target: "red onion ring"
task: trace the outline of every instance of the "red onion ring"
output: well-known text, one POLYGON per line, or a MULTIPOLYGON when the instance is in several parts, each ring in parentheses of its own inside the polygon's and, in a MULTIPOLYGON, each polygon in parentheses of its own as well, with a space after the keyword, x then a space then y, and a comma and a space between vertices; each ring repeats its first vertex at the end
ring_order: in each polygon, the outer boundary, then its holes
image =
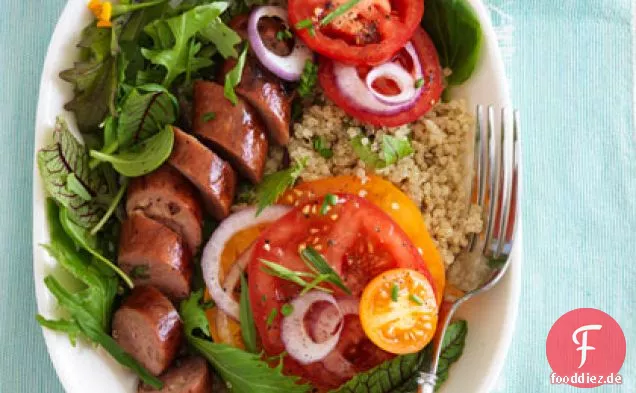
MULTIPOLYGON (((409 109, 415 105, 422 93, 422 88, 414 89, 415 81, 423 77, 421 64, 414 46, 409 41, 404 48, 411 57, 414 65, 414 76, 412 83, 414 90, 413 96, 407 101, 401 103, 393 104, 385 102, 377 97, 374 89, 368 88, 375 78, 371 79, 371 83, 367 82, 370 80, 367 76, 367 81, 363 81, 360 77, 355 67, 336 62, 333 65, 333 70, 336 82, 342 94, 351 100, 352 103, 360 109, 376 114, 391 115, 399 113, 409 109)), ((385 66, 388 64, 396 64, 390 62, 372 68, 369 74, 371 74, 377 69, 385 66)), ((383 97, 390 99, 392 97, 383 95, 383 97)))
POLYGON ((289 28, 288 15, 286 10, 281 7, 273 6, 262 6, 254 9, 249 18, 248 27, 248 37, 252 48, 261 62, 266 68, 279 77, 287 81, 298 81, 302 74, 306 61, 313 59, 313 52, 300 40, 294 37, 294 47, 291 53, 287 56, 279 56, 268 49, 265 45, 258 30, 258 23, 261 18, 266 17, 276 17, 281 19, 285 25, 289 28))
POLYGON ((294 299, 291 303, 293 310, 291 314, 282 320, 281 333, 281 338, 286 350, 289 355, 301 364, 308 364, 320 361, 327 357, 334 349, 338 343, 343 326, 342 322, 343 316, 334 297, 330 294, 318 291, 311 291, 294 299), (314 341, 306 328, 305 317, 307 313, 315 303, 326 302, 331 304, 334 309, 338 311, 337 317, 339 328, 323 341, 319 342, 314 341))
POLYGON ((415 81, 412 75, 399 64, 389 62, 375 67, 367 74, 366 81, 366 85, 372 95, 382 102, 389 105, 397 105, 407 103, 412 101, 416 94, 415 81), (375 80, 383 77, 389 79, 395 82, 400 90, 400 93, 396 95, 386 95, 376 90, 373 86, 375 80))
MULTIPOLYGON (((256 208, 247 208, 228 217, 220 224, 208 241, 203 251, 201 261, 203 276, 208 290, 211 296, 220 310, 226 313, 235 320, 239 320, 239 304, 232 296, 232 291, 227 292, 222 288, 219 280, 220 276, 220 265, 221 256, 227 242, 233 235, 242 230, 260 224, 272 222, 277 220, 291 210, 289 207, 276 205, 266 208, 260 215, 256 216, 256 208)), ((240 270, 235 276, 238 279, 240 275, 240 270)), ((234 283, 234 288, 238 281, 237 279, 234 283)), ((232 274, 232 270, 227 278, 232 274)))

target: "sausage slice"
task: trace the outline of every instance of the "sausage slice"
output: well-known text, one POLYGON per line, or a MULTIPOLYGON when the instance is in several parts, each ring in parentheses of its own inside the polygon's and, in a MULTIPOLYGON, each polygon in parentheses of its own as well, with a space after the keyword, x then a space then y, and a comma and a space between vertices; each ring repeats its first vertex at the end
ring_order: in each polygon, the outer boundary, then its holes
POLYGON ((236 174, 229 164, 220 158, 195 138, 173 126, 175 136, 173 150, 168 162, 194 184, 198 188, 202 195, 205 207, 211 215, 218 219, 222 219, 229 215, 231 205, 234 198, 237 180, 236 174))
POLYGON ((128 196, 126 206, 127 212, 130 216, 133 212, 141 212, 150 218, 160 222, 179 234, 186 242, 192 255, 196 253, 201 243, 202 229, 202 215, 200 198, 193 186, 175 169, 168 165, 164 165, 157 170, 148 175, 136 178, 132 180, 128 189, 128 196))
POLYGON ((141 385, 138 390, 138 393, 212 393, 212 380, 206 360, 200 357, 191 357, 178 362, 163 375, 159 379, 165 384, 160 391, 146 385, 141 385))
MULTIPOLYGON (((238 95, 245 99, 261 116, 267 128, 271 140, 280 145, 285 145, 289 142, 290 136, 291 106, 293 97, 286 89, 283 81, 266 70, 252 54, 247 58, 241 81, 235 89, 238 95)), ((223 76, 236 65, 236 60, 230 58, 223 64, 223 76)))
POLYGON ((178 300, 186 298, 190 292, 190 279, 192 274, 191 253, 178 234, 162 224, 139 213, 132 213, 122 225, 120 238, 118 263, 125 272, 131 276, 136 285, 154 285, 171 299, 178 300))
POLYGON ((112 336, 123 349, 130 354, 154 375, 159 375, 167 369, 174 359, 181 344, 183 335, 182 324, 178 313, 170 301, 158 289, 148 286, 136 287, 114 314, 112 326, 112 336))
POLYGON ((240 97, 236 106, 224 97, 224 87, 214 82, 196 81, 194 87, 194 132, 205 141, 208 142, 218 150, 222 156, 227 157, 238 171, 252 182, 257 183, 261 181, 267 155, 268 143, 264 129, 260 119, 254 112, 240 97), (214 114, 213 118, 207 118, 207 114, 214 114))

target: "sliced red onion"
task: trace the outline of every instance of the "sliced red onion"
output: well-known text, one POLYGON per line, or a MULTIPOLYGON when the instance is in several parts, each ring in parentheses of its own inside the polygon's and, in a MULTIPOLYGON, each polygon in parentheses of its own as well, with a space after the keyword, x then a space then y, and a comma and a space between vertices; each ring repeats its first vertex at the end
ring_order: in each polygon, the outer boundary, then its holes
POLYGON ((376 94, 375 90, 369 87, 376 78, 384 75, 372 76, 375 70, 380 69, 379 73, 387 68, 395 70, 394 66, 401 68, 406 74, 412 75, 406 70, 396 63, 390 62, 372 68, 369 73, 372 77, 367 76, 367 80, 363 81, 360 77, 355 67, 336 62, 333 65, 333 70, 336 81, 341 93, 350 99, 352 103, 360 109, 373 113, 385 115, 393 115, 409 109, 415 105, 422 93, 422 88, 414 89, 415 81, 423 77, 421 65, 416 50, 410 41, 404 48, 411 57, 414 65, 414 78, 411 79, 411 87, 413 90, 413 95, 407 100, 403 102, 402 94, 395 96, 400 103, 391 103, 386 101, 392 98, 383 94, 384 99, 379 99, 376 94))
POLYGON ((366 81, 366 86, 377 99, 386 104, 393 105, 403 104, 412 101, 416 94, 415 81, 412 75, 399 64, 389 62, 375 67, 367 74, 366 81), (400 93, 395 95, 386 95, 376 90, 372 84, 379 78, 386 78, 395 82, 400 90, 400 93))
MULTIPOLYGON (((233 236, 240 231, 256 225, 272 222, 277 220, 292 209, 288 207, 275 205, 267 208, 256 217, 256 208, 247 208, 230 216, 223 221, 215 231, 207 243, 203 251, 201 261, 203 275, 208 291, 219 309, 226 313, 235 320, 239 320, 239 304, 232 296, 232 291, 226 291, 221 286, 220 280, 221 256, 227 242, 233 236)), ((240 275, 240 271, 235 275, 234 288, 240 275)), ((231 271, 227 281, 233 275, 231 271)))
POLYGON ((318 310, 315 314, 311 316, 311 321, 310 325, 312 335, 316 341, 320 342, 326 340, 328 336, 332 335, 344 321, 338 316, 354 315, 358 315, 359 311, 359 302, 356 298, 350 297, 337 299, 337 306, 329 305, 318 310))
POLYGON ((298 81, 302 74, 306 61, 313 59, 313 52, 300 40, 294 37, 294 46, 292 52, 287 56, 280 56, 268 49, 262 39, 258 29, 258 23, 261 18, 266 17, 276 17, 282 20, 289 30, 288 14, 284 8, 276 6, 262 6, 254 9, 250 16, 248 24, 248 37, 252 48, 261 62, 266 68, 279 77, 287 81, 298 81))
POLYGON ((342 322, 343 316, 334 297, 330 294, 318 291, 311 291, 294 299, 291 303, 293 310, 291 314, 283 319, 281 329, 281 338, 285 346, 287 353, 301 364, 308 364, 320 361, 329 355, 338 343, 343 326, 342 322), (311 309, 313 305, 321 302, 326 302, 331 304, 335 310, 338 310, 337 319, 340 327, 327 338, 323 341, 319 342, 314 341, 306 328, 305 319, 307 312, 311 309))

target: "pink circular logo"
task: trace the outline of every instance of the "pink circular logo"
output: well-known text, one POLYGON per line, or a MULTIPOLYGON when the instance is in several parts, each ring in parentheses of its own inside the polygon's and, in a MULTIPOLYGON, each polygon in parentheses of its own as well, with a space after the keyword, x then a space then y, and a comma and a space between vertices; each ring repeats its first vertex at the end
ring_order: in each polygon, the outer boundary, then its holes
POLYGON ((581 308, 569 312, 558 319, 552 327, 547 337, 546 352, 548 361, 553 371, 551 378, 551 383, 562 383, 581 388, 588 388, 600 386, 606 384, 622 384, 622 378, 618 373, 622 367, 626 354, 626 342, 624 334, 618 323, 609 315, 602 311, 591 308, 581 308))

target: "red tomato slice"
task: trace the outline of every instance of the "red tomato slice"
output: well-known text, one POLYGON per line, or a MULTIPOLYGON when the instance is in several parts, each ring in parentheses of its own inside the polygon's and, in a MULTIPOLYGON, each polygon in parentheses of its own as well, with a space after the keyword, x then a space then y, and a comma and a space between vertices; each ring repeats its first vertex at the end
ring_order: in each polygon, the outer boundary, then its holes
POLYGON ((313 28, 297 28, 296 32, 311 49, 331 59, 354 65, 371 65, 383 63, 391 58, 411 37, 418 26, 424 14, 424 0, 362 0, 347 12, 337 17, 329 23, 321 25, 321 21, 339 7, 348 1, 342 0, 288 0, 288 7, 290 24, 295 27, 299 23, 311 21, 313 28))
MULTIPOLYGON (((431 39, 423 29, 419 28, 412 37, 411 42, 416 49, 422 68, 424 77, 423 93, 414 106, 410 109, 394 115, 383 115, 369 112, 354 105, 349 98, 342 94, 337 84, 333 70, 333 62, 325 58, 321 58, 318 78, 326 96, 347 113, 365 123, 377 126, 395 127, 413 122, 430 110, 439 100, 443 91, 443 74, 436 49, 431 39)), ((397 62, 402 62, 404 57, 399 52, 393 59, 397 62)), ((368 68, 361 67, 357 70, 362 75, 368 72, 368 68)))
MULTIPOLYGON (((285 350, 281 337, 281 307, 298 296, 302 288, 296 284, 274 277, 263 271, 261 259, 279 264, 294 271, 311 272, 300 257, 299 251, 304 246, 310 245, 317 250, 340 276, 355 297, 360 298, 365 287, 373 278, 390 269, 407 268, 419 271, 435 286, 425 263, 414 245, 402 230, 387 214, 365 199, 347 194, 339 196, 339 203, 331 208, 325 215, 320 214, 322 199, 304 203, 266 229, 256 242, 251 262, 248 267, 250 297, 256 326, 265 352, 270 356, 278 355, 285 350), (272 310, 277 310, 276 317, 271 318, 272 310)), ((346 359, 353 364, 356 373, 368 370, 394 356, 379 348, 366 337, 357 316, 348 316, 345 322, 344 332, 336 349, 346 359)), ((303 377, 317 387, 322 389, 338 387, 353 375, 336 374, 326 360, 303 366, 287 355, 284 362, 284 369, 287 373, 303 377)), ((330 285, 335 297, 346 296, 344 292, 330 285)))

